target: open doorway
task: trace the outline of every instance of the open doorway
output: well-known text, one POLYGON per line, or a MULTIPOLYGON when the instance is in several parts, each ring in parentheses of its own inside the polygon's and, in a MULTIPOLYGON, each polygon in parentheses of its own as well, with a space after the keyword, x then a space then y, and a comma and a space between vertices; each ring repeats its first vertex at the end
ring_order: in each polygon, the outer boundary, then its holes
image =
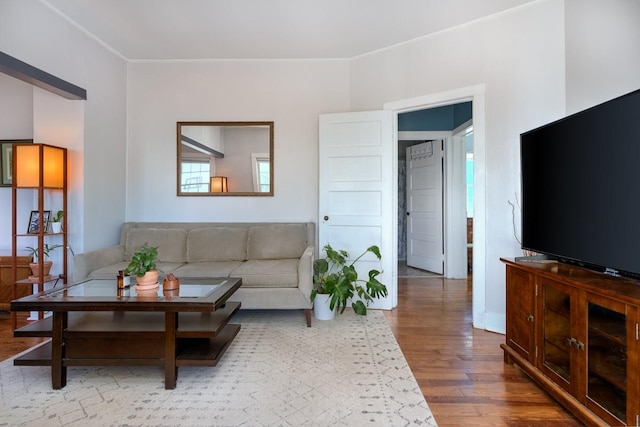
MULTIPOLYGON (((441 92, 384 103, 382 108, 393 112, 396 116, 403 113, 408 112, 458 103, 472 101, 473 131, 473 278, 472 301, 472 314, 474 328, 485 329, 486 295, 486 254, 484 249, 486 230, 486 182, 485 99, 486 88, 483 83, 471 86, 458 88, 441 92)), ((394 138, 392 149, 397 158, 398 139, 394 138)), ((391 293, 392 303, 397 305, 397 288, 391 293)), ((393 263, 397 264, 397 245, 393 245, 394 251, 393 263)), ((394 242, 397 242, 397 227, 393 227, 394 235, 394 242)), ((397 171, 394 170, 394 179, 397 180, 397 171)), ((397 165, 393 163, 392 169, 396 169, 397 165)), ((393 224, 397 224, 397 218, 394 218, 393 224)), ((397 210, 393 213, 397 217, 397 210)))
POLYGON ((426 108, 398 114, 398 230, 397 235, 398 277, 421 277, 439 275, 449 278, 464 278, 472 272, 473 216, 473 140, 472 101, 468 101, 432 108, 426 108))

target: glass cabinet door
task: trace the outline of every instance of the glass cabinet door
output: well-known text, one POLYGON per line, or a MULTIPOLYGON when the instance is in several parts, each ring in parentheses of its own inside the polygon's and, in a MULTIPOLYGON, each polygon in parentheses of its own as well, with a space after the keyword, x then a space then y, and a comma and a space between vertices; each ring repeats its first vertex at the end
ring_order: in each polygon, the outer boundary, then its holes
POLYGON ((627 382, 627 320, 623 304, 618 304, 622 307, 605 307, 590 300, 588 304, 588 329, 587 352, 588 359, 587 370, 587 397, 621 421, 626 424, 627 382))
POLYGON ((555 374, 564 381, 556 381, 559 385, 568 390, 570 386, 571 372, 571 331, 570 312, 571 298, 570 293, 562 290, 561 285, 553 286, 551 282, 544 281, 542 285, 543 299, 543 325, 542 360, 543 370, 555 374))
POLYGON ((531 274, 511 267, 507 267, 507 281, 506 292, 507 304, 506 311, 508 328, 506 332, 506 337, 508 345, 514 350, 531 363, 535 363, 534 319, 535 309, 535 283, 531 274))

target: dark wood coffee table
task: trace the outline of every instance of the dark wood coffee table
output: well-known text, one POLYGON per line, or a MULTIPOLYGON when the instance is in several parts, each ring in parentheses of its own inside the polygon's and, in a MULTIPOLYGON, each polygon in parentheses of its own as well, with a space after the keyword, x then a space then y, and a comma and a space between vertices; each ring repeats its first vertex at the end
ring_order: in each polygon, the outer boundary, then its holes
POLYGON ((178 366, 215 366, 239 331, 240 325, 227 323, 240 307, 240 302, 226 302, 243 283, 239 278, 209 279, 181 279, 180 290, 163 292, 162 285, 156 292, 136 294, 134 285, 124 290, 117 290, 116 280, 90 280, 72 285, 67 285, 12 301, 11 309, 15 311, 43 311, 53 313, 50 317, 34 322, 14 331, 15 337, 52 337, 49 342, 15 359, 14 365, 51 366, 52 388, 59 389, 66 385, 67 366, 149 365, 165 367, 165 389, 175 389, 178 366))

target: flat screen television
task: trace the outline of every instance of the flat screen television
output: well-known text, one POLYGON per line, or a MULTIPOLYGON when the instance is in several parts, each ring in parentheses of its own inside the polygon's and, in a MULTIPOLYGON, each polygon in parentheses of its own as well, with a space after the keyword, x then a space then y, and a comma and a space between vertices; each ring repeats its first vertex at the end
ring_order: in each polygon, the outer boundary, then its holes
POLYGON ((524 133, 520 137, 521 159, 521 178, 522 248, 565 262, 616 275, 640 278, 640 89, 604 103, 524 133))

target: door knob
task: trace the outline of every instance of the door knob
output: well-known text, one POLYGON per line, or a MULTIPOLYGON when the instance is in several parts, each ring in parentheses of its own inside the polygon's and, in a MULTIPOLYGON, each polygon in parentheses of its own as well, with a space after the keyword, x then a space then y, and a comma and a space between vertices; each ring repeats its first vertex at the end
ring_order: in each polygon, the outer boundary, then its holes
POLYGON ((323 219, 326 221, 330 220, 329 219, 329 217, 325 215, 323 219))

